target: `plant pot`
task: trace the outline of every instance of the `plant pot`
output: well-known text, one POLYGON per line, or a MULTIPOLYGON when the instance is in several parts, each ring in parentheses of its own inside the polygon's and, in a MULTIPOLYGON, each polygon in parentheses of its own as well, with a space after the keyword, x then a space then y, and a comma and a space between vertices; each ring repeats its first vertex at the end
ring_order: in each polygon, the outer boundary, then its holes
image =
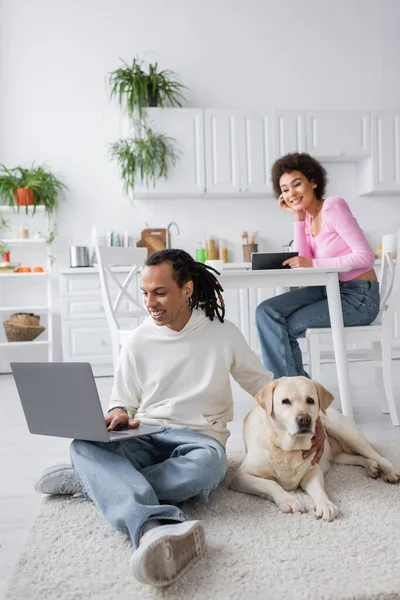
POLYGON ((10 251, 5 251, 2 253, 3 261, 6 262, 10 262, 10 251))
POLYGON ((150 86, 148 86, 148 107, 157 107, 158 105, 158 99, 159 95, 157 91, 156 92, 153 96, 152 87, 150 86))
POLYGON ((34 205, 34 197, 33 190, 29 188, 19 188, 14 191, 14 197, 16 205, 20 206, 33 205, 34 205))

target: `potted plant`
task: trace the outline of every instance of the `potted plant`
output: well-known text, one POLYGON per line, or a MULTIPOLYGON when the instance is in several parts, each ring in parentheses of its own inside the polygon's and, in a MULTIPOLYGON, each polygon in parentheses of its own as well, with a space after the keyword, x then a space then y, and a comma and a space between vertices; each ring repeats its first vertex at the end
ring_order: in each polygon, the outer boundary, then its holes
POLYGON ((35 163, 29 168, 24 168, 20 166, 10 169, 0 164, 0 200, 6 201, 9 206, 26 206, 26 212, 28 212, 28 206, 33 204, 33 214, 35 214, 37 205, 43 205, 49 217, 58 209, 59 203, 63 196, 64 191, 68 188, 44 165, 35 166, 35 163))
POLYGON ((143 60, 134 58, 131 66, 122 60, 123 66, 111 72, 109 76, 110 95, 116 97, 119 104, 127 112, 130 117, 134 116, 136 109, 140 120, 146 113, 145 107, 151 106, 168 107, 181 107, 184 99, 182 92, 186 87, 180 83, 174 72, 170 70, 158 70, 158 63, 146 65, 143 60))
POLYGON ((121 139, 111 145, 109 152, 111 159, 116 161, 120 170, 124 186, 124 191, 128 196, 130 189, 133 193, 138 180, 148 186, 151 182, 154 187, 156 180, 161 177, 167 178, 169 167, 175 164, 178 159, 178 153, 174 147, 174 139, 164 134, 154 133, 151 128, 142 125, 141 130, 141 135, 128 138, 121 139))
POLYGON ((7 245, 4 241, 0 241, 0 254, 2 257, 4 262, 10 262, 10 253, 9 249, 7 245))
MULTIPOLYGON (((10 262, 10 254, 9 249, 7 245, 4 240, 0 240, 0 255, 3 258, 4 262, 10 262)), ((4 232, 11 229, 9 221, 3 217, 1 217, 0 222, 0 236, 3 230, 4 230, 4 232)))

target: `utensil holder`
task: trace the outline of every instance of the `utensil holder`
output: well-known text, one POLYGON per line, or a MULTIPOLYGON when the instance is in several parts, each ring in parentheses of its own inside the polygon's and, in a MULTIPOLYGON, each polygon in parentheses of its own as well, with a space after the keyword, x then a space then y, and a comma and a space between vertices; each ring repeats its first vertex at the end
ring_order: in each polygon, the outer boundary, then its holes
POLYGON ((258 252, 258 244, 244 244, 243 246, 242 244, 243 252, 243 258, 244 262, 251 262, 251 254, 254 252, 258 252))

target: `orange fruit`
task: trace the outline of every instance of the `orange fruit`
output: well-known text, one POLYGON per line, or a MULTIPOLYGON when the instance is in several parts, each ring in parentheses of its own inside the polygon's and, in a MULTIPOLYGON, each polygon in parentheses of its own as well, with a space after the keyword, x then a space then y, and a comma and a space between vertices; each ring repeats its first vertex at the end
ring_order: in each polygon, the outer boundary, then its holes
POLYGON ((33 271, 36 272, 44 272, 44 269, 42 267, 38 266, 34 267, 33 271))

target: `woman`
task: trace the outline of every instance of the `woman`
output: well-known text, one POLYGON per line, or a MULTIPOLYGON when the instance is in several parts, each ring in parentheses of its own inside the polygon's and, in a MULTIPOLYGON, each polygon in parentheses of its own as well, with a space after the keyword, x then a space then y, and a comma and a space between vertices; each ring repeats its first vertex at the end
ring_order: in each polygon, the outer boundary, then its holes
MULTIPOLYGON (((374 255, 361 229, 344 199, 337 197, 324 198, 327 176, 326 171, 320 163, 305 152, 284 155, 273 164, 271 173, 274 192, 282 209, 294 217, 294 249, 299 252, 297 257, 287 259, 283 264, 295 268, 350 267, 350 271, 339 274, 343 320, 345 326, 358 326, 372 324, 379 311, 379 287, 374 269, 374 255)), ((256 318, 264 365, 275 377, 304 375, 309 377, 303 368, 301 352, 297 340, 301 333, 309 328, 330 327, 330 322, 326 290, 324 286, 301 288, 264 301, 257 307, 256 318)))

